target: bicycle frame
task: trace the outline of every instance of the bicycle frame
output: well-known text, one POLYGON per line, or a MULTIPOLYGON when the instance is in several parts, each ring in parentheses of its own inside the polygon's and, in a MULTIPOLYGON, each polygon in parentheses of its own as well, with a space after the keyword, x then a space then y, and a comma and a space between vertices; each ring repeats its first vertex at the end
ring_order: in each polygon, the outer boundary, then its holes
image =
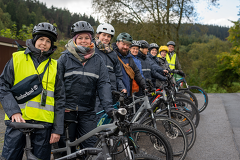
POLYGON ((71 154, 71 148, 72 146, 76 146, 80 143, 91 137, 95 135, 95 134, 107 129, 111 129, 112 131, 116 129, 118 126, 116 125, 116 121, 114 121, 114 122, 110 124, 102 125, 94 129, 81 137, 76 140, 72 142, 70 142, 69 138, 66 142, 66 147, 52 150, 51 152, 53 153, 64 152, 62 151, 67 151, 67 154, 71 154))

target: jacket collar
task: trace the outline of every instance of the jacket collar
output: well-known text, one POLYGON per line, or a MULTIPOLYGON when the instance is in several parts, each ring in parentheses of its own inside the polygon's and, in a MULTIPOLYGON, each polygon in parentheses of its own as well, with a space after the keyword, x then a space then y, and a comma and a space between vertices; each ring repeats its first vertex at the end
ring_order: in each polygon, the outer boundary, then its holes
POLYGON ((139 51, 137 56, 142 59, 144 60, 148 57, 145 55, 140 51, 139 51))
POLYGON ((44 61, 45 60, 50 57, 57 48, 56 46, 51 47, 49 51, 45 52, 42 53, 40 49, 35 48, 35 47, 32 42, 32 39, 28 39, 27 41, 26 39, 26 44, 27 48, 24 53, 24 54, 28 54, 32 53, 38 60, 40 62, 44 61))

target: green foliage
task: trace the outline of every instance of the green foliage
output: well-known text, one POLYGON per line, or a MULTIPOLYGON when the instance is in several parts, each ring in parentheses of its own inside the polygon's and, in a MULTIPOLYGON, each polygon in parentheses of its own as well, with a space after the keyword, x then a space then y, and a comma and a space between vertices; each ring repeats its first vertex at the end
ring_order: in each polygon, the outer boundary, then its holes
POLYGON ((10 28, 12 26, 13 22, 11 21, 11 17, 9 13, 4 13, 2 9, 0 7, 0 31, 1 29, 10 28))
MULTIPOLYGON (((52 6, 51 8, 47 8, 46 4, 42 3, 37 0, 0 0, 0 6, 3 6, 4 12, 8 13, 8 15, 11 15, 10 20, 16 24, 18 32, 22 27, 23 25, 28 26, 31 24, 35 25, 41 22, 43 22, 56 23, 60 34, 60 38, 70 37, 70 28, 72 24, 80 20, 87 21, 93 26, 96 26, 100 23, 91 16, 89 18, 86 14, 83 15, 75 13, 71 13, 69 10, 56 8, 52 6)), ((0 29, 7 29, 3 27, 4 25, 1 25, 1 20, 0 23, 0 29)), ((5 27, 9 28, 13 25, 11 23, 9 26, 5 26, 5 27)), ((1 18, 1 10, 0 12, 0 20, 1 18)))
POLYGON ((218 64, 218 55, 219 55, 224 51, 228 51, 230 48, 230 44, 226 41, 222 41, 216 37, 212 38, 210 35, 208 38, 208 42, 206 43, 200 43, 194 42, 193 44, 186 46, 181 46, 180 49, 179 59, 184 71, 188 75, 187 77, 187 81, 189 85, 196 85, 201 87, 205 89, 210 88, 208 87, 212 88, 214 84, 219 84, 219 79, 216 79, 212 76, 218 72, 216 68, 218 64))
POLYGON ((240 23, 238 20, 237 22, 233 22, 234 24, 234 26, 229 29, 229 37, 227 38, 228 40, 232 45, 232 46, 229 53, 229 51, 222 52, 218 57, 218 62, 215 74, 214 75, 214 79, 217 80, 219 85, 222 86, 228 90, 228 91, 233 90, 234 82, 240 82, 239 77, 240 79, 240 67, 239 69, 240 63, 240 41, 239 43, 240 35, 240 23))
POLYGON ((55 51, 51 57, 52 57, 52 58, 57 60, 61 55, 61 51, 62 53, 65 49, 66 50, 65 46, 68 42, 68 40, 59 40, 54 44, 57 46, 57 50, 55 51))
POLYGON ((30 24, 30 26, 23 25, 22 27, 23 28, 19 30, 19 33, 17 37, 18 37, 18 39, 25 41, 28 39, 31 39, 32 37, 32 31, 34 26, 32 25, 34 24, 30 24))
POLYGON ((12 29, 2 29, 0 32, 0 36, 13 39, 17 39, 17 31, 16 24, 13 24, 11 28, 12 29))

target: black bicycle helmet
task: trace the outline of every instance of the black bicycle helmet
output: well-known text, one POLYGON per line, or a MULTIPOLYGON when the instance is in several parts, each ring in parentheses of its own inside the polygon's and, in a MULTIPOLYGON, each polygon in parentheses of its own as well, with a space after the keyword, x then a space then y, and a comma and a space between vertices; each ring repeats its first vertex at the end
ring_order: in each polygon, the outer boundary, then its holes
POLYGON ((40 23, 34 26, 32 34, 32 36, 39 34, 45 34, 52 37, 54 42, 56 42, 57 38, 57 31, 56 27, 55 27, 51 24, 47 22, 44 22, 40 23))
POLYGON ((169 41, 167 44, 167 46, 171 45, 175 46, 175 42, 173 41, 169 41))
POLYGON ((120 33, 117 37, 116 41, 118 42, 119 41, 126 41, 132 43, 133 39, 132 39, 131 35, 125 32, 121 32, 123 33, 120 33))
POLYGON ((141 48, 149 48, 149 45, 147 41, 143 40, 139 40, 139 41, 141 45, 140 49, 141 48))
POLYGON ((84 21, 79 21, 75 23, 71 26, 71 34, 73 38, 76 34, 77 34, 81 32, 89 32, 92 36, 93 38, 94 30, 93 28, 88 22, 84 21))
POLYGON ((159 47, 156 43, 152 43, 150 44, 148 49, 150 50, 154 48, 156 48, 158 51, 159 47))
POLYGON ((136 46, 140 48, 141 45, 139 41, 133 40, 132 43, 131 47, 136 46))

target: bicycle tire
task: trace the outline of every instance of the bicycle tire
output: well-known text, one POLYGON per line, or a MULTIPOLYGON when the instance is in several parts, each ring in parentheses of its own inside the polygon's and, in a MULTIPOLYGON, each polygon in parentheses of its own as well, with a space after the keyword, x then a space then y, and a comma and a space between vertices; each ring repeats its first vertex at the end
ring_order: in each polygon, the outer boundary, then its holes
MULTIPOLYGON (((161 160, 161 159, 152 155, 142 154, 135 154, 134 156, 134 160, 161 160)), ((126 157, 122 160, 129 160, 129 157, 126 157)))
POLYGON ((200 115, 198 110, 193 102, 187 99, 183 98, 179 98, 175 99, 175 100, 174 104, 171 104, 174 106, 170 106, 173 108, 178 107, 176 108, 181 108, 179 110, 188 115, 190 118, 193 122, 194 122, 196 129, 198 125, 200 120, 200 115))
MULTIPOLYGON (((188 140, 184 130, 182 128, 175 120, 165 117, 157 116, 155 116, 156 123, 157 129, 167 137, 167 139, 170 143, 172 147, 173 153, 174 156, 178 156, 179 160, 184 160, 187 154, 188 148, 188 140)), ((148 125, 153 126, 153 122, 151 116, 142 123, 144 125, 148 125)))
MULTIPOLYGON (((52 153, 54 158, 54 159, 61 158, 62 157, 61 153, 52 153)), ((53 143, 52 145, 52 149, 58 149, 59 148, 58 143, 53 143)))
POLYGON ((176 93, 176 98, 187 98, 187 99, 192 101, 198 109, 198 101, 196 97, 192 92, 188 90, 186 90, 176 93))
MULTIPOLYGON (((180 111, 175 109, 172 109, 171 112, 171 119, 174 119, 182 128, 185 132, 186 136, 187 134, 188 142, 188 151, 192 148, 196 140, 196 128, 194 123, 193 122, 187 115, 180 111)), ((160 112, 156 115, 163 116, 161 115, 165 115, 167 114, 167 110, 164 110, 160 112)))
MULTIPOLYGON (((167 160, 171 160, 173 159, 173 155, 171 146, 167 139, 162 133, 150 126, 146 126, 141 124, 132 124, 130 128, 130 137, 128 137, 129 141, 130 148, 135 148, 137 145, 138 149, 137 151, 133 150, 134 154, 146 154, 155 156, 161 159, 162 160, 166 159, 167 160), (158 146, 161 142, 162 147, 162 149, 161 153, 160 151, 156 152, 158 150, 154 147, 158 147, 158 146), (147 141, 148 140, 145 136, 145 135, 149 137, 150 137, 150 141, 147 141), (153 145, 153 141, 155 139, 154 143, 158 143, 153 145), (145 152, 151 152, 151 154, 147 153, 145 152), (143 144, 142 140, 146 141, 144 142, 143 144), (146 144, 150 144, 147 147, 146 144), (153 138, 154 135, 156 139, 153 138), (144 136, 145 138, 142 137, 144 136)), ((122 146, 119 139, 118 140, 116 136, 113 147, 110 150, 115 153, 121 151, 123 147, 122 146)), ((127 156, 120 154, 116 155, 118 156, 113 157, 113 159, 120 160, 124 159, 127 156)), ((97 143, 96 141, 95 147, 100 148, 101 146, 101 142, 99 139, 97 143)), ((88 160, 94 160, 94 159, 93 155, 92 157, 89 156, 88 160)), ((112 154, 114 153, 109 153, 112 154)))
POLYGON ((137 146, 140 147, 140 151, 137 152, 140 153, 149 154, 155 156, 156 156, 162 159, 171 160, 173 159, 173 153, 171 145, 164 134, 159 131, 153 127, 140 124, 133 124, 131 127, 131 136, 134 141, 134 143, 137 143, 137 146), (148 136, 150 141, 146 141, 148 140, 148 136), (161 149, 160 147, 159 145, 161 145, 161 149))
POLYGON ((206 108, 208 104, 208 96, 206 92, 200 87, 196 86, 189 86, 189 90, 192 92, 196 95, 197 93, 194 93, 195 92, 199 91, 198 93, 199 93, 203 95, 202 99, 201 96, 198 98, 198 107, 199 105, 198 109, 200 113, 204 111, 206 108), (202 100, 203 99, 205 100, 202 100))

